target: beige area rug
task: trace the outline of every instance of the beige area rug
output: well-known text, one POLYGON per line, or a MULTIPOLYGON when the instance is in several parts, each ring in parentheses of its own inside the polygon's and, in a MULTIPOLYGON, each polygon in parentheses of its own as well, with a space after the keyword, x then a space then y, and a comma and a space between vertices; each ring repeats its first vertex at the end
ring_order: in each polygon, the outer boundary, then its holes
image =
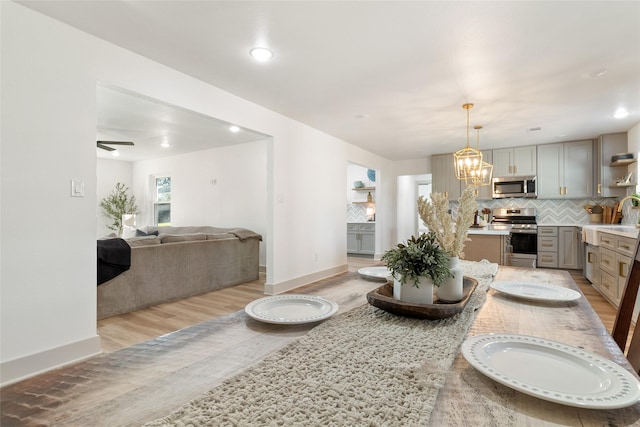
POLYGON ((366 304, 324 322, 296 341, 250 368, 188 403, 170 415, 146 424, 145 426, 406 426, 427 425, 438 393, 444 384, 445 376, 480 306, 484 303, 489 286, 498 269, 496 264, 463 261, 464 275, 476 278, 479 284, 464 310, 454 317, 440 320, 422 320, 397 316, 366 304))

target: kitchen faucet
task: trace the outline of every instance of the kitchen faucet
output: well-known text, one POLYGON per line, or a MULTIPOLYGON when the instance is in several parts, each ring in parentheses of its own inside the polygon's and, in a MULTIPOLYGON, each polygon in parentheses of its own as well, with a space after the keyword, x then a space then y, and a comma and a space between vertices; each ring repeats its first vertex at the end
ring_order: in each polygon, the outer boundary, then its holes
POLYGON ((629 199, 635 199, 635 200, 640 202, 640 197, 634 195, 630 195, 625 197, 619 202, 617 212, 621 212, 622 211, 622 207, 624 202, 629 199))

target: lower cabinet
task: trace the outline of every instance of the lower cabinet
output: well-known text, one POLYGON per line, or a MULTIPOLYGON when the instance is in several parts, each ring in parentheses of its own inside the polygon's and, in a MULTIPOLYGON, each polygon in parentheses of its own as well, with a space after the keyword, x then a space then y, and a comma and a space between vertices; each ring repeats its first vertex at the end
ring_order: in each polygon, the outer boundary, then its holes
POLYGON ((600 283, 600 252, 599 247, 594 245, 588 244, 585 250, 585 276, 594 286, 598 286, 600 283))
POLYGON ((354 254, 366 254, 371 255, 375 254, 375 224, 371 223, 347 223, 347 252, 354 254))
POLYGON ((501 235, 469 234, 470 241, 466 241, 463 250, 465 260, 474 261, 481 261, 482 259, 486 259, 491 262, 496 263, 500 265, 504 265, 504 256, 505 240, 506 236, 501 235))
MULTIPOLYGON (((635 240, 631 238, 598 232, 599 248, 598 264, 599 268, 599 276, 593 280, 586 276, 592 283, 595 288, 616 307, 618 306, 622 295, 631 264, 634 250, 635 250, 635 240)), ((589 263, 589 248, 590 244, 587 248, 587 266, 589 263)))
POLYGON ((576 227, 566 227, 538 226, 538 267, 556 268, 565 269, 577 269, 581 267, 579 264, 579 257, 580 243, 578 237, 578 232, 576 227))

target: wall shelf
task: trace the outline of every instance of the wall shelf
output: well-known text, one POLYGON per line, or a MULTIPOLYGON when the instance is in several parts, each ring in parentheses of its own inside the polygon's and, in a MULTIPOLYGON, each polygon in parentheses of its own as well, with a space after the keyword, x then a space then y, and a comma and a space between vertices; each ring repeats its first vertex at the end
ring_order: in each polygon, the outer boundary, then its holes
POLYGON ((361 188, 353 188, 353 191, 375 191, 375 187, 363 187, 361 188))
POLYGON ((637 160, 635 159, 625 159, 623 160, 619 160, 615 162, 610 163, 609 166, 612 167, 628 166, 629 165, 637 162, 637 160))
POLYGON ((617 188, 632 187, 638 185, 635 183, 629 183, 627 184, 623 184, 617 185, 619 184, 613 184, 608 187, 612 188, 617 188))
POLYGON ((375 204, 375 202, 361 201, 357 202, 352 202, 352 204, 375 204))

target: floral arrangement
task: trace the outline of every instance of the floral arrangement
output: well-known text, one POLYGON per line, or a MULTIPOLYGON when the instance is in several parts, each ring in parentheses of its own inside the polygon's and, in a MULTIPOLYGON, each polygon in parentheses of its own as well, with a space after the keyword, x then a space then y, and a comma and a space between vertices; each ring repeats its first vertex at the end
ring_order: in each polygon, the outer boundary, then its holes
POLYGON ((440 286, 447 277, 454 277, 449 267, 449 256, 438 244, 435 233, 431 231, 428 233, 422 233, 419 237, 411 236, 406 243, 398 243, 397 246, 385 252, 381 259, 386 262, 388 268, 396 279, 403 285, 408 281, 412 282, 414 286, 419 288, 418 284, 421 277, 426 277, 431 278, 434 286, 440 286))
POLYGON ((458 214, 455 223, 449 211, 449 203, 446 197, 441 193, 433 193, 430 195, 431 203, 421 196, 418 200, 418 212, 421 219, 427 226, 429 230, 434 232, 439 245, 452 257, 463 257, 464 242, 467 241, 467 234, 469 227, 473 224, 475 214, 478 208, 476 201, 475 190, 475 186, 468 186, 463 192, 459 200, 458 214))

